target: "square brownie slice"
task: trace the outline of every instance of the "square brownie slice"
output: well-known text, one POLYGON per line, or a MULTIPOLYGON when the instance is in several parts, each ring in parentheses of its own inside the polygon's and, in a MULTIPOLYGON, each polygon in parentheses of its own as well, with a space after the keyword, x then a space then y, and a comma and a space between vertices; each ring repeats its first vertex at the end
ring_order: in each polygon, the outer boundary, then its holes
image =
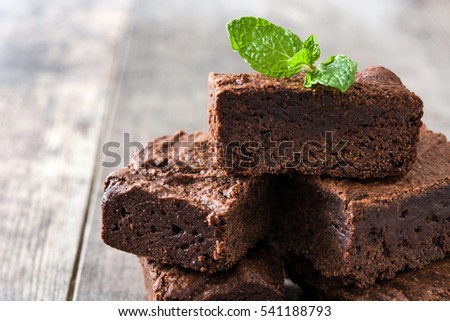
POLYGON ((215 151, 208 143, 208 135, 203 133, 188 134, 181 132, 174 135, 157 138, 146 147, 134 155, 128 167, 116 171, 107 178, 102 204, 103 218, 102 236, 105 243, 118 249, 140 256, 144 256, 161 263, 171 264, 210 273, 229 268, 245 255, 247 249, 252 247, 265 236, 270 223, 270 210, 267 202, 269 181, 269 177, 245 177, 237 175, 230 176, 210 163, 215 151))
POLYGON ((211 139, 217 143, 219 151, 217 161, 230 172, 244 172, 251 175, 262 173, 281 173, 293 170, 303 174, 325 174, 336 177, 365 178, 388 177, 404 174, 409 170, 416 157, 416 149, 423 110, 423 104, 420 98, 406 88, 398 77, 390 71, 382 67, 370 67, 356 75, 356 82, 344 93, 332 88, 317 86, 313 89, 303 88, 303 75, 279 79, 269 78, 261 74, 223 74, 211 73, 209 77, 209 119, 211 139))
POLYGON ((405 271, 400 272, 392 279, 377 282, 365 289, 360 288, 356 286, 345 285, 338 279, 324 277, 319 271, 315 270, 310 262, 304 258, 296 256, 290 256, 287 260, 286 264, 289 276, 294 282, 300 285, 306 296, 310 300, 324 300, 369 301, 446 301, 450 300, 450 258, 437 261, 421 269, 405 271))
POLYGON ((339 277, 364 287, 374 283, 376 279, 389 279, 394 277, 397 272, 402 270, 420 268, 436 260, 444 258, 450 251, 450 144, 442 134, 437 134, 423 129, 421 134, 417 160, 409 173, 402 177, 382 180, 363 181, 325 177, 287 176, 278 181, 277 195, 280 206, 275 221, 278 237, 286 250, 310 259, 315 267, 326 277, 339 277))
POLYGON ((186 269, 176 266, 155 263, 144 257, 139 258, 143 269, 147 296, 147 300, 194 300, 198 301, 217 300, 236 301, 248 300, 252 301, 261 300, 282 300, 284 293, 284 271, 281 257, 271 248, 260 244, 256 248, 249 250, 246 256, 229 269, 213 274, 208 274, 186 269))

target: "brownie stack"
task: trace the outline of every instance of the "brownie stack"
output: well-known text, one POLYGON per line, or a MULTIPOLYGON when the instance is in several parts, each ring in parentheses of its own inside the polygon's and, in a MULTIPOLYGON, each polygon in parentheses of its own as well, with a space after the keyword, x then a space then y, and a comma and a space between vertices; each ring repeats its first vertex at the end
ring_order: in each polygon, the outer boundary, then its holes
POLYGON ((138 256, 143 267, 148 300, 283 300, 285 268, 291 279, 302 287, 307 299, 378 300, 450 300, 450 253, 450 145, 443 135, 433 133, 422 127, 421 119, 423 106, 421 100, 407 89, 393 73, 383 67, 370 67, 357 75, 355 84, 345 93, 321 86, 310 89, 302 88, 302 74, 289 79, 271 79, 259 74, 224 75, 211 73, 209 80, 209 134, 180 132, 155 139, 132 157, 130 165, 111 174, 106 181, 103 202, 103 239, 108 245, 138 256))

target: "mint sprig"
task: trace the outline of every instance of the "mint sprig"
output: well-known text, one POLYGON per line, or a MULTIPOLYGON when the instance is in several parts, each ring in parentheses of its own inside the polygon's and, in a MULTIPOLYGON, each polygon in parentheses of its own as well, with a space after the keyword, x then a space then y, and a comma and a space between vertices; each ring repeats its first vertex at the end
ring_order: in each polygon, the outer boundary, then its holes
POLYGON ((253 69, 270 77, 278 78, 285 77, 289 78, 303 70, 307 72, 304 81, 304 87, 310 87, 317 83, 335 88, 344 92, 354 83, 357 66, 356 62, 343 55, 331 56, 326 62, 320 63, 316 68, 314 64, 320 56, 320 48, 314 35, 309 36, 304 42, 296 35, 288 30, 273 24, 265 19, 253 17, 243 17, 231 21, 226 25, 231 45, 253 69))
POLYGON ((303 43, 300 38, 288 30, 284 29, 269 22, 261 18, 247 17, 243 17, 232 21, 227 24, 228 32, 232 48, 240 54, 250 65, 255 70, 263 73, 270 77, 290 77, 300 71, 300 65, 292 65, 289 61, 295 54, 303 49, 303 43))
POLYGON ((306 74, 304 82, 304 87, 310 87, 315 84, 318 83, 338 89, 344 92, 354 83, 357 66, 356 62, 343 55, 338 55, 336 56, 332 56, 325 62, 319 64, 316 69, 306 74))

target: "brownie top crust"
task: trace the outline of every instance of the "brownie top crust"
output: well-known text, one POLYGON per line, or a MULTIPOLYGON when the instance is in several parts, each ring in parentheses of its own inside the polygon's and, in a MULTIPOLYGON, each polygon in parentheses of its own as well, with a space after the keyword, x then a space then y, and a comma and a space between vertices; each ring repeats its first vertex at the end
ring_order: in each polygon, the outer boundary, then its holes
POLYGON ((435 133, 422 126, 420 136, 420 141, 417 148, 418 154, 416 161, 412 166, 411 170, 405 175, 400 177, 380 180, 373 180, 363 181, 351 179, 336 179, 329 177, 316 178, 316 183, 328 190, 339 194, 346 199, 347 204, 353 201, 361 201, 370 203, 375 200, 382 200, 400 197, 406 193, 419 192, 433 187, 438 188, 444 185, 448 185, 450 181, 450 144, 444 135, 439 133, 435 133))
MULTIPOLYGON (((209 80, 220 91, 241 91, 262 90, 269 91, 282 88, 297 91, 313 91, 317 92, 324 91, 334 91, 338 93, 336 89, 320 85, 316 85, 311 89, 303 87, 304 73, 300 73, 290 78, 271 78, 259 73, 245 74, 232 74, 210 73, 209 80)), ((380 66, 372 66, 356 73, 355 82, 346 92, 341 94, 350 96, 354 94, 358 91, 369 91, 376 88, 376 92, 381 87, 390 90, 409 91, 403 84, 399 77, 389 70, 380 66)))
POLYGON ((214 150, 208 144, 208 134, 199 132, 189 134, 180 131, 172 135, 162 136, 149 143, 146 147, 133 155, 129 166, 112 173, 105 182, 105 191, 117 185, 127 185, 128 189, 141 187, 158 196, 168 198, 172 196, 193 200, 215 212, 219 212, 226 209, 228 204, 233 201, 236 190, 249 182, 238 175, 229 175, 213 164, 214 150))

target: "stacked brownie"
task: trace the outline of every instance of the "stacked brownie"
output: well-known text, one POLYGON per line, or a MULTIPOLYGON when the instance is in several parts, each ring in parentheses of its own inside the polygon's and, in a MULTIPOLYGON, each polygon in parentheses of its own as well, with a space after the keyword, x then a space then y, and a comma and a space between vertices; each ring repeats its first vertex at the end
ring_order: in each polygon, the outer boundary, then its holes
POLYGON ((282 202, 277 215, 291 221, 290 225, 283 224, 278 220, 277 230, 278 238, 286 252, 286 263, 290 277, 311 293, 322 299, 360 300, 446 300, 450 299, 450 272, 448 260, 450 248, 450 144, 444 136, 422 129, 418 149, 417 159, 409 173, 401 177, 380 180, 360 181, 327 177, 284 177, 280 185, 289 184, 292 188, 279 195, 282 202), (294 199, 294 194, 303 196, 294 199))
POLYGON ((222 169, 214 165, 215 156, 214 149, 208 140, 208 134, 179 132, 174 135, 161 137, 152 142, 133 156, 129 166, 113 173, 106 179, 103 203, 103 239, 108 245, 139 256, 143 269, 148 298, 159 300, 279 300, 283 298, 284 284, 284 275, 281 257, 268 243, 256 244, 267 235, 271 222, 271 178, 266 175, 256 176, 230 175, 222 169))
POLYGON ((133 156, 129 166, 112 173, 106 181, 103 203, 103 240, 109 245, 138 256, 143 268, 148 300, 279 300, 283 298, 284 282, 283 260, 289 275, 311 298, 353 300, 408 299, 425 300, 450 299, 450 273, 447 258, 450 248, 450 145, 443 135, 421 129, 422 101, 402 84, 399 78, 383 67, 371 67, 357 74, 356 81, 345 93, 319 85, 312 89, 302 88, 302 74, 289 79, 271 79, 259 74, 224 75, 211 73, 209 80, 209 134, 180 132, 155 139, 133 156))

